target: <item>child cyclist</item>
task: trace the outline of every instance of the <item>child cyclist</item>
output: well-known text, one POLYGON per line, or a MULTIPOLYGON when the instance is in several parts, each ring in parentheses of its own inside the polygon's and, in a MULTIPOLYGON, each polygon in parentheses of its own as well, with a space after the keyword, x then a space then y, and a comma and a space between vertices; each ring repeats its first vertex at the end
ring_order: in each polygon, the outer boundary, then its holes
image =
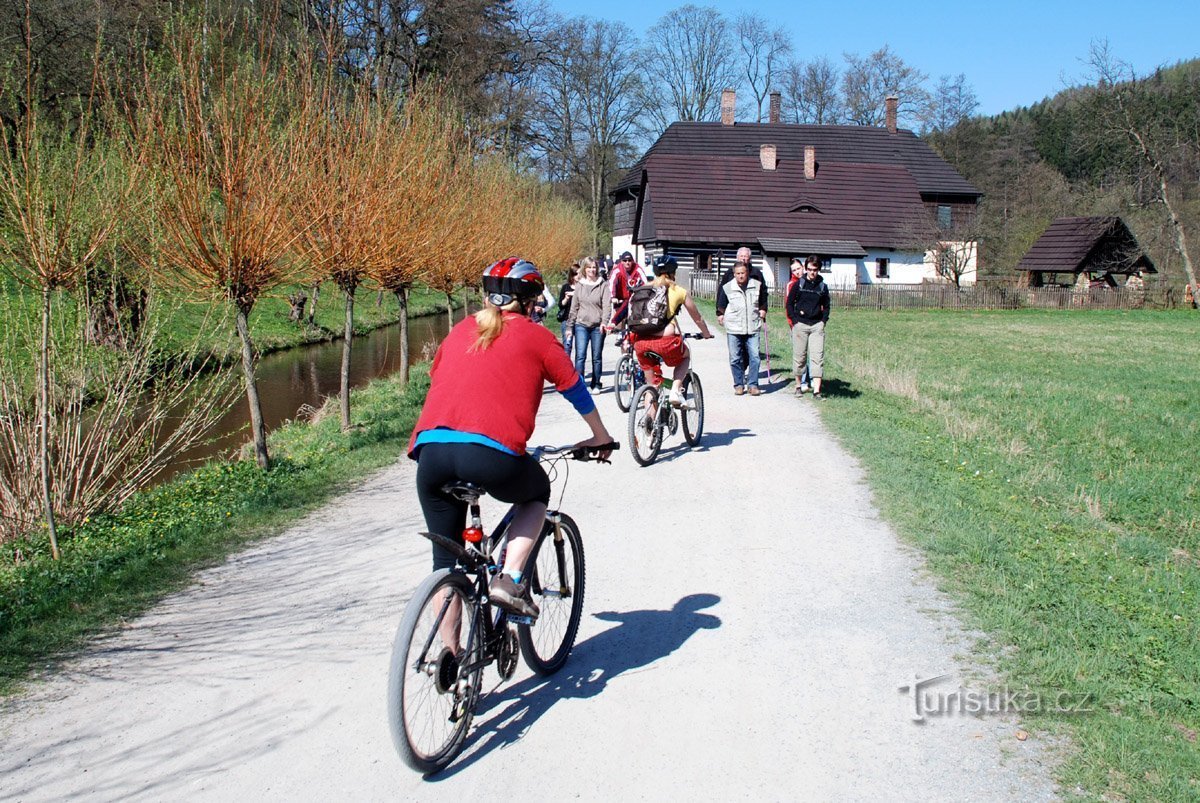
MULTIPOLYGON (((543 525, 550 496, 550 483, 539 462, 526 452, 546 381, 554 385, 572 404, 591 429, 592 436, 577 446, 593 448, 606 460, 614 444, 578 372, 550 330, 528 318, 545 285, 535 265, 515 257, 495 262, 482 275, 487 304, 480 312, 456 325, 438 349, 430 372, 431 385, 410 442, 409 456, 418 462, 416 477, 417 493, 429 531, 451 538, 461 538, 468 505, 441 491, 444 484, 458 479, 477 483, 498 500, 516 505, 504 566, 490 586, 491 601, 511 612, 533 617, 540 612, 528 597, 523 575, 526 560, 543 525)), ((450 551, 434 543, 433 570, 453 567, 456 559, 450 551)), ((453 634, 457 628, 449 623, 446 630, 453 634)))
POLYGON ((662 381, 661 369, 658 363, 646 357, 645 353, 650 350, 662 357, 664 363, 673 368, 670 403, 677 406, 683 403, 682 384, 690 369, 690 354, 676 319, 680 308, 686 309, 701 331, 702 337, 709 340, 713 335, 686 289, 676 283, 677 262, 674 256, 663 255, 654 260, 654 279, 651 286, 667 288, 668 308, 668 321, 665 327, 657 333, 641 334, 629 333, 637 359, 647 378, 647 382, 657 387, 662 381))

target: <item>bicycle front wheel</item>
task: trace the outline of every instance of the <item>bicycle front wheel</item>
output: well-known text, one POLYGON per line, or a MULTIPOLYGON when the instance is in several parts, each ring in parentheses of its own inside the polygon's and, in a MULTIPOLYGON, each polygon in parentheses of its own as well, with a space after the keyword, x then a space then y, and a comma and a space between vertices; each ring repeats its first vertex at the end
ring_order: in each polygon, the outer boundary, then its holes
POLYGON ((642 385, 635 393, 628 415, 628 440, 632 445, 632 451, 635 461, 642 466, 650 465, 657 458, 662 442, 663 432, 657 421, 659 393, 656 387, 649 385, 642 385))
POLYGON ((565 663, 574 644, 582 614, 585 584, 585 564, 582 540, 576 524, 568 515, 551 513, 559 518, 558 526, 548 519, 529 560, 531 595, 541 611, 534 625, 517 625, 522 655, 530 669, 540 675, 548 675, 558 671, 565 663))
POLYGON ((685 440, 689 446, 696 446, 699 442, 702 434, 704 421, 704 403, 702 386, 698 376, 694 371, 690 371, 685 379, 684 390, 685 406, 681 411, 683 432, 685 440))
POLYGON ((405 763, 419 772, 432 773, 445 768, 460 751, 465 740, 480 691, 482 661, 471 660, 475 668, 463 671, 464 657, 476 652, 471 645, 463 643, 477 614, 470 581, 460 573, 442 569, 429 576, 418 588, 407 606, 394 641, 388 684, 388 719, 395 748, 405 763))
POLYGON ((624 354, 617 364, 614 375, 614 393, 618 407, 623 412, 628 412, 636 386, 637 362, 632 354, 624 354))

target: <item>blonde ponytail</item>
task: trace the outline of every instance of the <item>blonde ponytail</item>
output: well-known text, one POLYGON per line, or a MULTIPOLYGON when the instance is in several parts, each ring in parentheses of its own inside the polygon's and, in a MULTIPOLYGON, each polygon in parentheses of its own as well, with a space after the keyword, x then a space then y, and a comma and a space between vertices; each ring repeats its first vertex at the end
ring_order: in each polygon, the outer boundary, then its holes
POLYGON ((505 323, 503 313, 507 311, 521 312, 521 303, 515 300, 502 307, 497 307, 489 301, 485 301, 484 307, 474 315, 477 326, 477 340, 467 351, 474 352, 485 350, 500 336, 503 331, 505 323))

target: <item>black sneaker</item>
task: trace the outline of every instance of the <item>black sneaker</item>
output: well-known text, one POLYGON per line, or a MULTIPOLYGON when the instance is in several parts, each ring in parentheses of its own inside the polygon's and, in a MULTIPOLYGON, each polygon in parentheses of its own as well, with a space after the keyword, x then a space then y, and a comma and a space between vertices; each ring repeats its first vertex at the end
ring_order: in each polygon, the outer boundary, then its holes
POLYGON ((489 596, 493 603, 502 609, 510 613, 534 618, 538 616, 540 612, 537 606, 530 600, 525 598, 527 589, 517 584, 507 573, 502 573, 493 580, 489 588, 489 596))
POLYGON ((819 401, 824 401, 824 396, 819 392, 813 392, 812 396, 814 400, 819 401))

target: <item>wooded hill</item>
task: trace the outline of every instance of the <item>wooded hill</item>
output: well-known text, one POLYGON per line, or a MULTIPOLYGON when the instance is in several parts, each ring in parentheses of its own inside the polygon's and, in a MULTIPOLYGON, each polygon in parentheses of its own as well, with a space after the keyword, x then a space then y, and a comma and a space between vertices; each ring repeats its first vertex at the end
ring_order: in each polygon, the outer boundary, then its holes
POLYGON ((1035 105, 989 117, 971 117, 946 130, 926 135, 932 146, 984 193, 978 223, 984 278, 1009 280, 1022 255, 1056 216, 1119 215, 1127 221, 1161 273, 1146 279, 1181 288, 1187 280, 1171 209, 1194 250, 1200 231, 1200 59, 1180 63, 1143 78, 1134 77, 1121 65, 1093 52, 1093 85, 1068 89, 1035 105))

